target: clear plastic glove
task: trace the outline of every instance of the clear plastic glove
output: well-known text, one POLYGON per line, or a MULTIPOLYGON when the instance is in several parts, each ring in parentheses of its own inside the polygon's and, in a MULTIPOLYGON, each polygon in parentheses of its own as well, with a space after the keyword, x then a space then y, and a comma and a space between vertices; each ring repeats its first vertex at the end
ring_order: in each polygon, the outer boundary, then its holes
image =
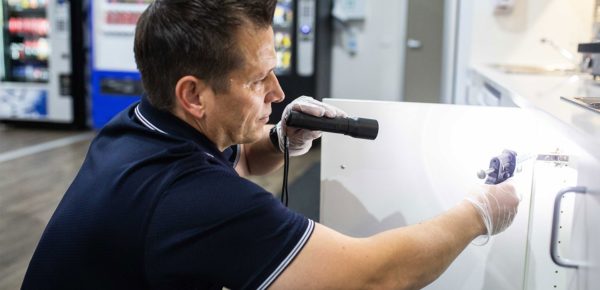
POLYGON ((487 234, 480 239, 475 243, 483 245, 488 241, 490 236, 504 231, 512 222, 517 212, 517 209, 520 199, 517 195, 514 187, 510 180, 496 185, 489 185, 485 184, 480 186, 477 190, 472 191, 465 199, 473 204, 479 213, 487 230, 487 234))
POLYGON ((282 152, 284 151, 284 139, 287 134, 289 152, 290 156, 296 156, 304 154, 311 148, 313 140, 319 138, 321 135, 321 131, 313 131, 291 127, 287 128, 286 121, 292 110, 302 112, 313 116, 333 118, 339 116, 346 117, 347 115, 344 111, 332 106, 316 100, 308 96, 301 96, 293 101, 285 107, 282 116, 281 121, 276 124, 276 128, 279 141, 279 147, 282 152))

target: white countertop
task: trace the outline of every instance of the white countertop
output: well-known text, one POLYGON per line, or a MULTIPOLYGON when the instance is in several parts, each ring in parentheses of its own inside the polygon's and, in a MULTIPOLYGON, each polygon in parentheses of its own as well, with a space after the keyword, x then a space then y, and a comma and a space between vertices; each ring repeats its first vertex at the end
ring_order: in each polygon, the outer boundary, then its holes
POLYGON ((591 97, 600 97, 600 82, 594 82, 590 75, 543 75, 525 74, 505 73, 488 66, 476 65, 472 67, 472 71, 480 76, 493 86, 501 88, 507 92, 512 101, 520 107, 539 111, 559 122, 571 138, 590 153, 600 158, 600 113, 591 110, 562 99, 561 96, 568 97, 580 96, 591 97))

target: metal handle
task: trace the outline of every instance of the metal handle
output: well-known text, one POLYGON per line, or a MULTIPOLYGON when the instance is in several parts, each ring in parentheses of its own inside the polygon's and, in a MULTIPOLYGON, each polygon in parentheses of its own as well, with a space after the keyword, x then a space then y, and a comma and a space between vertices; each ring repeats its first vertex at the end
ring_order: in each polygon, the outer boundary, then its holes
POLYGON ((568 268, 577 268, 580 266, 572 260, 566 259, 561 258, 558 254, 558 229, 560 210, 562 198, 567 193, 571 192, 585 194, 588 188, 581 186, 576 187, 571 187, 565 188, 559 191, 555 199, 553 214, 551 233, 550 252, 551 257, 554 263, 560 266, 568 268))
POLYGON ((420 40, 409 38, 407 41, 407 47, 411 49, 420 49, 422 46, 422 42, 420 40))

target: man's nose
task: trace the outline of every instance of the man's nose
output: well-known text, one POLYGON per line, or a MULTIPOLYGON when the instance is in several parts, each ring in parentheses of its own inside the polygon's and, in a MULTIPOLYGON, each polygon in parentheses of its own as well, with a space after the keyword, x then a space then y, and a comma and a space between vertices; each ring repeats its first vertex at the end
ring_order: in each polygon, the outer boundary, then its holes
POLYGON ((268 93, 265 101, 268 102, 280 103, 281 102, 285 99, 285 95, 274 72, 271 72, 272 76, 272 86, 269 92, 268 93))

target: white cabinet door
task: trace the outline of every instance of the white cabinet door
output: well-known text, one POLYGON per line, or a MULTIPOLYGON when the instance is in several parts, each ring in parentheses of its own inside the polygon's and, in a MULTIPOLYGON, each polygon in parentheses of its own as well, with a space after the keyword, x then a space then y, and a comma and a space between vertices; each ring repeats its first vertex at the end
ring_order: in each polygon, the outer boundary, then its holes
MULTIPOLYGON (((360 101, 329 99, 327 102, 343 109, 353 116, 378 119, 380 128, 377 140, 360 140, 341 135, 324 133, 322 144, 321 171, 321 223, 351 236, 366 236, 389 229, 417 223, 441 213, 461 200, 472 186, 483 182, 476 177, 477 170, 487 168, 490 158, 499 155, 503 149, 511 149, 520 153, 543 152, 554 150, 564 142, 557 135, 548 133, 545 126, 532 117, 530 113, 517 108, 483 107, 451 105, 360 101)), ((525 283, 528 236, 533 163, 525 163, 522 170, 515 179, 518 190, 524 194, 514 223, 507 231, 495 237, 485 246, 468 246, 465 250, 440 278, 425 289, 499 289, 525 289, 525 283)), ((543 248, 547 251, 549 243, 548 236, 543 248)))
MULTIPOLYGON (((546 155, 547 158, 540 157, 534 164, 532 193, 532 201, 530 209, 530 220, 526 268, 526 289, 531 290, 554 289, 558 290, 575 289, 583 289, 578 286, 575 269, 557 266, 552 260, 550 253, 552 225, 554 210, 555 198, 561 189, 572 187, 577 184, 577 167, 574 156, 569 156, 569 162, 555 162, 553 157, 558 155, 546 155)), ((556 248, 560 255, 566 257, 572 254, 572 240, 575 193, 562 196, 560 207, 556 209, 559 216, 557 223, 557 237, 556 248)))
POLYGON ((566 167, 558 168, 550 162, 536 164, 535 176, 536 184, 534 203, 531 216, 529 239, 531 245, 538 245, 530 247, 527 260, 527 289, 548 289, 591 290, 600 289, 600 232, 597 228, 600 224, 600 161, 583 150, 580 150, 573 155, 573 168, 566 167), (557 239, 552 244, 548 244, 548 237, 553 229, 557 232, 557 239), (562 265, 551 262, 550 247, 554 247, 555 255, 562 265), (549 178, 537 182, 542 174, 546 174, 549 178), (557 197, 558 192, 569 191, 569 193, 557 197), (574 186, 585 189, 574 190, 574 186), (555 205, 556 197, 561 201, 555 205), (553 219, 553 215, 558 218, 553 219))
POLYGON ((573 222, 572 254, 568 257, 576 262, 575 263, 580 265, 573 283, 578 288, 569 288, 573 289, 593 290, 600 289, 600 160, 597 159, 587 154, 583 154, 579 163, 579 176, 577 185, 586 187, 586 194, 577 194, 576 206, 577 210, 573 222))

